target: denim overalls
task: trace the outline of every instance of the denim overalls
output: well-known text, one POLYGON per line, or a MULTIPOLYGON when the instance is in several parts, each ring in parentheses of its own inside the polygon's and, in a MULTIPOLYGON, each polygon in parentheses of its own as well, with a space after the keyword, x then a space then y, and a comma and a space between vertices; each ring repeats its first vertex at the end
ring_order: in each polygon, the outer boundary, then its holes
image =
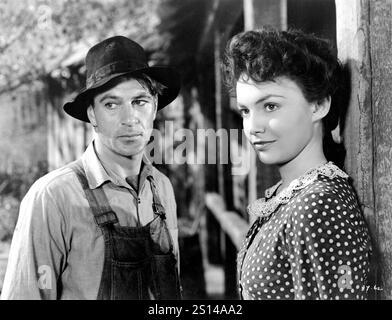
POLYGON ((102 187, 90 190, 81 161, 76 161, 70 165, 76 174, 83 188, 96 222, 103 234, 105 245, 105 253, 103 270, 97 299, 113 300, 122 299, 181 299, 180 285, 173 248, 173 242, 165 222, 166 214, 161 202, 152 176, 148 176, 153 196, 153 203, 154 219, 146 225, 141 227, 123 227, 114 224, 118 222, 116 214, 111 208, 102 187))

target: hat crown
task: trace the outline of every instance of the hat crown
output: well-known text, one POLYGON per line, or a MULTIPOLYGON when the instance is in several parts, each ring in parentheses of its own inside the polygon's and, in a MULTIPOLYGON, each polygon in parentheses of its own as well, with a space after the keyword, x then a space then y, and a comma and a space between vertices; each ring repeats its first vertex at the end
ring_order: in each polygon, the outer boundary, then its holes
POLYGON ((124 36, 115 36, 110 38, 106 39, 92 47, 88 52, 86 58, 86 73, 87 79, 94 75, 95 72, 101 68, 116 63, 128 61, 131 61, 138 65, 148 67, 147 57, 143 48, 139 44, 124 36))
POLYGON ((86 84, 83 90, 77 95, 73 101, 65 103, 63 107, 64 111, 73 117, 82 121, 89 122, 87 111, 93 90, 101 87, 117 77, 125 75, 136 75, 142 73, 150 77, 164 86, 163 90, 159 93, 158 104, 158 109, 163 108, 176 98, 180 89, 180 76, 173 68, 166 66, 149 66, 146 54, 144 50, 139 44, 124 36, 115 36, 102 41, 91 48, 88 52, 85 59, 86 71, 86 84))

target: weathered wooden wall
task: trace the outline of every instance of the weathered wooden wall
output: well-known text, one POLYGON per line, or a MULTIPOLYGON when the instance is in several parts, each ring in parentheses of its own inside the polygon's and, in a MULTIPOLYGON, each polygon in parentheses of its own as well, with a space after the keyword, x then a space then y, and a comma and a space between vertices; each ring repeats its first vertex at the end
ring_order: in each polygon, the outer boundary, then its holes
POLYGON ((337 24, 337 44, 339 57, 346 67, 349 77, 351 90, 348 110, 343 129, 343 135, 347 151, 346 164, 346 169, 353 179, 353 183, 360 200, 361 206, 372 233, 374 251, 371 281, 375 284, 368 293, 371 298, 392 299, 392 194, 391 190, 392 182, 392 164, 391 160, 392 150, 392 111, 390 107, 392 102, 392 61, 391 57, 392 23, 392 1, 388 0, 336 0, 337 24))
POLYGON ((21 88, 12 94, 10 93, 0 95, 0 172, 11 174, 16 170, 24 170, 29 171, 40 162, 45 162, 46 158, 46 109, 45 102, 46 100, 45 93, 40 91, 40 87, 31 87, 21 88))
POLYGON ((376 236, 379 247, 380 285, 379 297, 383 299, 392 299, 392 189, 392 108, 392 30, 392 0, 379 0, 377 1, 370 1, 370 48, 372 75, 371 94, 373 118, 374 163, 373 161, 375 205, 376 220, 377 232, 376 236))
POLYGON ((48 127, 47 141, 48 159, 48 164, 49 170, 53 170, 75 160, 81 156, 92 137, 92 130, 90 125, 74 119, 65 113, 62 108, 65 101, 70 101, 72 98, 69 93, 69 89, 62 84, 60 80, 49 78, 46 83, 48 95, 47 121, 48 127))

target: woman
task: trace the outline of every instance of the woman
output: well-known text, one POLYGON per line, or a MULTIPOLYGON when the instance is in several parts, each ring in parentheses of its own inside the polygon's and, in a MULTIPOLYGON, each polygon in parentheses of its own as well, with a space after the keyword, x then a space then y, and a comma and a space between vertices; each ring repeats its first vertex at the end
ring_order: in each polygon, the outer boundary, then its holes
POLYGON ((248 233, 238 256, 238 271, 241 298, 247 299, 366 299, 367 279, 371 249, 369 233, 359 208, 356 196, 348 181, 348 175, 333 163, 323 147, 332 143, 331 131, 337 126, 339 109, 336 97, 341 81, 341 66, 327 41, 298 31, 257 30, 245 32, 235 36, 228 45, 224 68, 225 77, 236 93, 238 109, 242 117, 245 134, 263 163, 277 165, 281 176, 281 181, 265 192, 265 198, 259 199, 249 205, 248 213, 257 217, 248 233))

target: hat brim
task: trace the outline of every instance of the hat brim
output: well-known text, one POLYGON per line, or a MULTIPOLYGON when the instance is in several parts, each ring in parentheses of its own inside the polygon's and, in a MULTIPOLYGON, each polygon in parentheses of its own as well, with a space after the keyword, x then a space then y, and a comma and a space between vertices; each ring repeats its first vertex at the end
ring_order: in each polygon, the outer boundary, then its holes
POLYGON ((64 111, 69 115, 79 120, 86 122, 90 122, 87 115, 87 109, 90 103, 90 94, 93 89, 96 89, 104 85, 110 81, 120 76, 138 73, 144 73, 160 83, 165 87, 162 91, 162 93, 158 95, 158 104, 157 109, 160 110, 172 102, 178 95, 181 85, 180 76, 176 70, 170 67, 162 66, 154 66, 140 69, 127 72, 117 73, 111 75, 97 82, 89 88, 85 88, 78 93, 74 100, 66 103, 63 106, 64 111))

